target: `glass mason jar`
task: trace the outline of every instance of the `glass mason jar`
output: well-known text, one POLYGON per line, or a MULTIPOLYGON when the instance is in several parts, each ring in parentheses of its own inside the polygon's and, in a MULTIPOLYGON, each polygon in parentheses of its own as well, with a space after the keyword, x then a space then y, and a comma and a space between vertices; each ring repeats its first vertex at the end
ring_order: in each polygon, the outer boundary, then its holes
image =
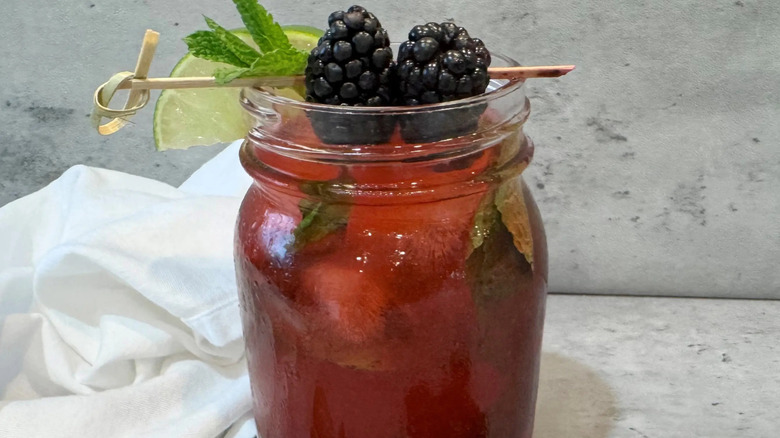
MULTIPOLYGON (((547 278, 546 240, 538 209, 520 175, 532 158, 533 145, 521 130, 530 110, 522 82, 492 81, 487 94, 452 102, 416 107, 382 108, 328 106, 294 101, 252 89, 244 90, 242 104, 258 120, 239 152, 243 166, 254 179, 240 209, 235 240, 235 258, 255 416, 260 437, 267 438, 532 437, 547 278)), ((512 66, 513 61, 497 56, 495 60, 512 66)))

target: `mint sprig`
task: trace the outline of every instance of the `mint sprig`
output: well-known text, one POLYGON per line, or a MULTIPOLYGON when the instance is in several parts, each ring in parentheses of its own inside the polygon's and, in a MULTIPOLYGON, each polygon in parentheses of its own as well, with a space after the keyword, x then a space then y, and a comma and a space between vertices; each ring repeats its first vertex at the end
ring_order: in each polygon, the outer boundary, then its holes
POLYGON ((198 31, 184 38, 190 52, 193 56, 221 63, 229 64, 234 67, 219 69, 215 74, 218 83, 227 83, 237 78, 263 76, 279 76, 301 74, 304 70, 308 53, 292 47, 282 28, 273 18, 271 14, 255 0, 233 0, 249 33, 259 49, 257 50, 208 17, 203 17, 211 31, 198 31))

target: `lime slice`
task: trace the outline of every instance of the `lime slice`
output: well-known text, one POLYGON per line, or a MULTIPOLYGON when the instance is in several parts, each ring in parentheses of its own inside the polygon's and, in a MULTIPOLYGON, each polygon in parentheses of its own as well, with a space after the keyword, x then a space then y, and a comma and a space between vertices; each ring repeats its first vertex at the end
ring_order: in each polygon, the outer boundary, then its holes
MULTIPOLYGON (((244 137, 252 125, 252 119, 243 109, 239 103, 240 88, 205 88, 201 89, 177 89, 163 90, 157 101, 154 114, 153 127, 156 148, 161 151, 171 149, 186 149, 192 146, 230 142, 244 137)), ((226 64, 206 60, 187 54, 177 64, 171 73, 170 77, 201 76, 212 76, 217 69, 231 67, 226 64)), ((303 26, 286 26, 284 30, 293 46, 308 51, 315 47, 322 31, 311 27, 303 26)), ((249 34, 244 28, 231 31, 252 46, 256 47, 249 34)), ((277 91, 287 97, 301 99, 300 91, 290 89, 277 91)))
POLYGON ((308 51, 316 47, 319 39, 323 34, 322 30, 311 26, 295 25, 289 25, 287 26, 282 26, 283 29, 293 47, 308 51))

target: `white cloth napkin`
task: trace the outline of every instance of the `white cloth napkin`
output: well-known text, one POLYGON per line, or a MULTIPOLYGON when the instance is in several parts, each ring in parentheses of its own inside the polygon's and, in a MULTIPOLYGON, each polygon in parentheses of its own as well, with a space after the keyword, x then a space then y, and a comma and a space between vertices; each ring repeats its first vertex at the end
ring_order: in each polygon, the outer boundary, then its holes
POLYGON ((251 398, 243 349, 232 256, 233 232, 237 209, 250 181, 237 161, 237 141, 200 169, 178 189, 157 181, 109 170, 75 166, 42 190, 0 208, 0 438, 67 437, 253 437, 255 433, 250 414, 251 398))

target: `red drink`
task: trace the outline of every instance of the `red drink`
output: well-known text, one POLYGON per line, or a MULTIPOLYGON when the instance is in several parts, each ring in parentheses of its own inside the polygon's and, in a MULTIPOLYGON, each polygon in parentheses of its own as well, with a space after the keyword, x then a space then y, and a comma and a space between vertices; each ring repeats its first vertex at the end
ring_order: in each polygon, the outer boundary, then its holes
MULTIPOLYGON (((520 130, 528 110, 519 85, 509 85, 477 103, 480 111, 487 107, 474 134, 425 143, 404 141, 397 127, 389 139, 373 145, 326 145, 310 129, 315 105, 286 103, 257 93, 249 93, 246 106, 262 120, 241 149, 243 167, 256 179, 241 208, 236 235, 236 263, 257 426, 262 438, 405 438, 531 437, 543 322, 547 267, 545 237, 536 205, 518 175, 530 160, 534 148, 520 130)), ((358 110, 352 125, 359 129, 369 117, 391 120, 397 115, 358 110)), ((445 117, 458 116, 451 104, 445 117)), ((426 117, 421 113, 396 117, 426 117)))

